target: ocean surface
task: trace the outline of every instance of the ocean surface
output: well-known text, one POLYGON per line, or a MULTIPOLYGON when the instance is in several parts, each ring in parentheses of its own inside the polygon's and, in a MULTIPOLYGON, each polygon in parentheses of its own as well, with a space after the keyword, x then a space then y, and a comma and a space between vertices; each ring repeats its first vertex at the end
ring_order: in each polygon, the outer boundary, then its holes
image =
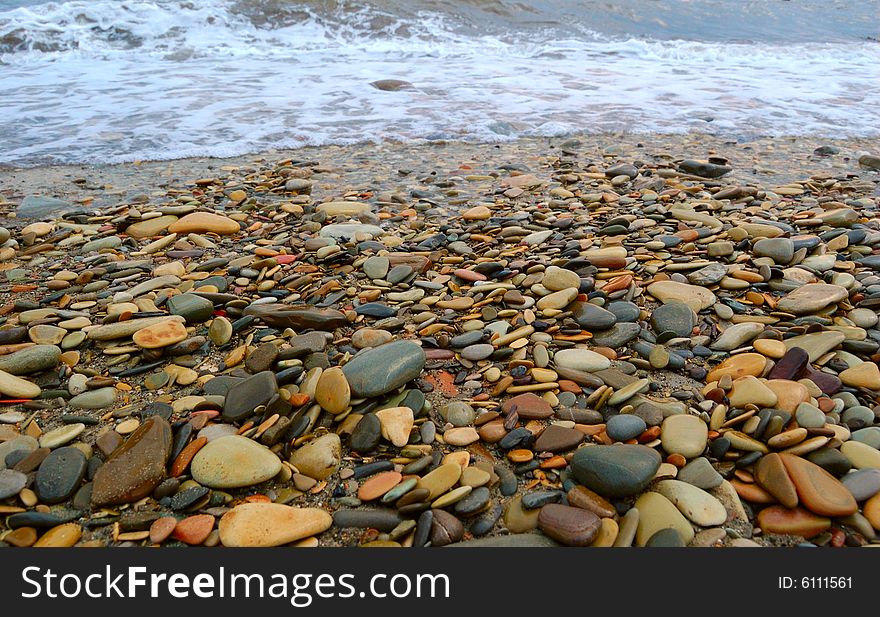
POLYGON ((244 154, 269 148, 385 140, 461 140, 494 142, 528 136, 617 131, 635 133, 700 131, 741 140, 778 134, 835 137, 880 136, 880 0, 394 0, 373 2, 269 0, 78 0, 66 1, 0 0, 0 164, 88 163, 244 154), (394 92, 374 87, 371 82, 390 79, 412 84, 394 92))

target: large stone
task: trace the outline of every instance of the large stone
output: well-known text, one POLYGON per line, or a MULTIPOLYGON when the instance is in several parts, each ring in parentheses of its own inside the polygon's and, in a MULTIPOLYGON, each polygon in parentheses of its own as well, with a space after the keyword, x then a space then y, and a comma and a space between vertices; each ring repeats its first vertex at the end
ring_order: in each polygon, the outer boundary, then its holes
POLYGON ((587 487, 605 497, 618 498, 637 494, 647 486, 660 466, 661 458, 657 452, 649 447, 638 445, 624 445, 604 446, 600 445, 581 448, 574 455, 571 461, 571 469, 576 480, 587 487))
POLYGON ((841 446, 840 450, 852 464, 857 469, 876 469, 880 468, 880 451, 867 444, 857 441, 848 441, 841 446))
POLYGON ((533 393, 524 393, 513 397, 505 401, 502 406, 502 412, 508 414, 515 411, 521 420, 539 420, 548 418, 553 415, 553 408, 547 401, 533 393))
POLYGON ((78 409, 103 409, 109 407, 115 403, 118 392, 115 387, 110 386, 89 390, 70 399, 68 404, 71 408, 78 409))
POLYGON ((371 204, 365 202, 343 201, 331 201, 320 204, 315 208, 316 212, 321 212, 326 213, 328 217, 340 216, 351 217, 357 217, 358 215, 370 212, 371 208, 371 204))
POLYGON ((315 390, 315 401, 324 409, 330 413, 336 415, 345 411, 348 407, 351 397, 351 391, 347 380, 341 368, 337 367, 332 367, 322 372, 318 380, 315 390))
POLYGON ((538 527, 545 534, 563 545, 581 547, 590 545, 598 534, 601 522, 598 516, 591 511, 566 505, 550 503, 542 507, 538 517, 538 527))
POLYGON ((811 538, 828 529, 831 524, 830 519, 816 515, 801 508, 792 509, 781 506, 771 506, 759 511, 757 519, 758 525, 764 533, 801 536, 805 538, 811 538))
POLYGON ((728 269, 725 265, 718 263, 711 263, 701 268, 688 274, 687 278, 690 283, 700 286, 709 286, 714 285, 721 281, 727 274, 728 269))
MULTIPOLYGON (((533 451, 540 452, 561 452, 573 449, 579 445, 583 440, 584 434, 578 430, 557 425, 550 425, 541 432, 534 444, 533 451)), ((640 419, 631 416, 637 420, 640 419)))
POLYGON ((57 345, 61 342, 68 332, 63 328, 46 324, 38 324, 30 327, 28 334, 31 341, 39 345, 48 345, 52 346, 57 345))
POLYGON ((799 502, 797 490, 790 476, 780 455, 776 453, 770 453, 760 459, 755 467, 755 479, 757 483, 786 507, 793 508, 797 506, 799 502))
POLYGON ((659 306, 653 312, 651 316, 651 324, 656 333, 660 334, 664 332, 672 332, 679 337, 683 337, 690 336, 696 323, 696 316, 691 307, 683 303, 677 302, 659 306))
POLYGON ((541 282, 544 287, 551 291, 560 291, 566 289, 573 288, 577 289, 580 285, 580 278, 574 271, 550 265, 546 269, 541 282))
POLYGON ((707 382, 717 381, 723 377, 729 375, 732 379, 736 379, 746 375, 757 376, 761 374, 766 366, 767 360, 763 355, 756 353, 739 353, 725 360, 719 365, 709 372, 706 378, 707 382))
POLYGON ((665 497, 677 507, 682 514, 695 524, 704 527, 716 526, 724 524, 728 517, 726 510, 719 500, 707 492, 688 483, 673 479, 659 481, 653 489, 665 497))
POLYGON ((857 511, 858 506, 854 498, 842 483, 829 473, 817 465, 797 456, 781 453, 780 457, 790 478, 796 489, 800 503, 810 511, 821 516, 838 517, 847 516, 857 511))
POLYGON ((405 407, 395 407, 380 410, 374 413, 381 423, 381 432, 383 437, 391 442, 395 447, 402 447, 406 445, 409 439, 410 433, 414 424, 414 417, 412 409, 405 407))
POLYGON ((91 500, 94 506, 117 505, 131 503, 149 495, 166 476, 166 465, 171 454, 172 434, 171 428, 167 421, 158 416, 153 416, 144 422, 108 459, 98 470, 94 478, 91 500))
POLYGON ((867 361, 842 371, 838 376, 845 385, 874 390, 880 389, 880 369, 876 363, 871 361, 867 361))
POLYGON ((162 215, 164 216, 155 217, 136 222, 126 228, 125 233, 135 239, 143 239, 152 237, 160 234, 167 229, 170 225, 178 220, 178 217, 173 215, 162 215))
POLYGON ((134 342, 139 346, 146 349, 154 349, 166 347, 182 341, 187 338, 187 331, 184 325, 177 321, 165 321, 142 329, 136 332, 132 337, 134 342))
POLYGON ((716 303, 717 299, 714 293, 706 288, 670 280, 668 281, 658 281, 650 284, 647 288, 648 293, 665 304, 676 302, 684 303, 696 312, 710 307, 716 303))
POLYGON ((609 358, 588 349, 578 348, 564 349, 556 352, 553 357, 555 363, 558 367, 586 372, 592 372, 608 368, 611 364, 609 358))
POLYGON ((258 318, 268 326, 280 329, 289 328, 299 331, 307 329, 326 331, 331 331, 348 323, 344 314, 337 310, 328 308, 320 308, 309 305, 262 304, 247 306, 243 311, 245 315, 252 315, 258 318))
POLYGON ((229 435, 211 441, 201 448, 192 460, 190 469, 193 479, 201 484, 210 488, 226 489, 252 486, 271 479, 281 470, 282 464, 279 458, 267 448, 248 438, 237 435, 229 435))
POLYGON ((809 314, 817 312, 832 304, 839 302, 847 298, 848 292, 846 288, 836 285, 821 283, 812 283, 801 286, 790 292, 777 303, 777 309, 799 315, 809 314))
POLYGON ((27 475, 15 470, 0 468, 0 500, 6 499, 14 496, 27 486, 28 480, 27 475))
POLYGON ((94 327, 87 332, 87 337, 92 340, 102 341, 128 337, 133 335, 140 330, 151 326, 169 321, 176 321, 181 323, 185 320, 179 316, 160 316, 150 318, 132 319, 125 321, 94 327))
POLYGON ((246 379, 236 382, 226 393, 223 410, 223 418, 229 421, 236 421, 246 419, 252 415, 257 407, 267 404, 277 391, 277 381, 274 373, 270 371, 262 371, 246 379))
POLYGON ((447 463, 441 465, 424 476, 419 479, 416 488, 419 489, 424 489, 429 491, 426 501, 432 501, 452 488, 459 480, 462 474, 462 467, 457 463, 447 463))
POLYGON ((54 345, 35 345, 0 357, 0 370, 18 376, 26 375, 54 368, 59 364, 62 352, 60 348, 54 345))
POLYGON ((561 310, 568 306, 578 295, 578 290, 575 288, 553 292, 540 298, 536 303, 536 307, 542 311, 547 309, 556 310, 561 310))
POLYGON ((763 238, 754 242, 753 249, 753 253, 758 256, 769 257, 777 264, 783 265, 787 264, 792 260, 794 253, 794 242, 789 238, 763 238))
POLYGON ((777 402, 777 395, 765 383, 753 376, 746 376, 738 378, 733 382, 733 386, 728 395, 730 407, 735 408, 742 408, 749 404, 755 405, 760 408, 771 408, 775 406, 777 402))
POLYGON ((167 304, 170 314, 183 316, 188 324, 201 323, 206 321, 211 318, 214 308, 213 302, 203 297, 193 293, 185 293, 173 296, 168 300, 167 304))
POLYGON ((352 395, 361 398, 380 396, 396 389, 419 376, 426 362, 425 354, 420 345, 413 342, 401 340, 365 350, 359 353, 342 368, 343 372, 351 388, 352 395))
POLYGON ((708 426, 700 417, 686 414, 675 414, 666 418, 661 425, 661 445, 666 452, 672 454, 680 454, 688 459, 700 456, 705 450, 708 438, 708 426))
POLYGON ((228 547, 270 547, 283 545, 325 532, 332 524, 333 520, 330 514, 320 508, 298 508, 275 503, 246 503, 237 506, 223 515, 218 526, 221 544, 228 547))
POLYGON ((36 474, 35 485, 37 494, 41 501, 47 504, 53 504, 63 502, 72 496, 79 486, 86 473, 87 461, 85 456, 79 449, 72 447, 64 447, 52 451, 41 464, 36 474))
POLYGON ((617 323, 617 318, 614 314, 607 310, 589 302, 585 302, 575 301, 568 308, 572 313, 573 317, 581 327, 589 331, 601 331, 609 329, 617 323))
POLYGON ((225 216, 213 213, 203 212, 193 212, 171 223, 168 228, 168 232, 181 234, 210 232, 220 235, 228 235, 238 233, 241 229, 239 223, 225 216))
POLYGON ((730 351, 738 348, 744 345, 753 339, 766 329, 766 325, 759 323, 746 322, 733 325, 726 329, 719 338, 710 345, 710 349, 722 351, 730 351))
POLYGON ((4 395, 13 399, 32 399, 40 395, 41 390, 40 386, 22 378, 0 370, 0 394, 4 395))
POLYGON ((44 196, 30 195, 23 198, 15 211, 17 217, 27 219, 42 219, 56 213, 68 211, 74 208, 72 204, 64 200, 52 197, 44 196))
POLYGON ((328 433, 298 448, 289 458, 289 462, 305 475, 316 480, 323 480, 336 473, 340 465, 342 453, 340 437, 334 433, 328 433))
POLYGON ((657 492, 646 492, 636 500, 635 507, 639 513, 638 527, 636 533, 636 544, 644 547, 654 534, 665 529, 672 529, 676 531, 685 545, 689 544, 693 540, 694 531, 692 526, 671 501, 657 492))

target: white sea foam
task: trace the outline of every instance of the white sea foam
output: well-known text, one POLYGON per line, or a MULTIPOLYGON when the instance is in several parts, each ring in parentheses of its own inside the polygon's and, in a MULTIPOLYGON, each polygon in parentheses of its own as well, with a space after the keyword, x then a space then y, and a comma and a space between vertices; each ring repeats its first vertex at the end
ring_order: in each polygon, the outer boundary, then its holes
POLYGON ((740 137, 773 134, 809 134, 825 136, 880 136, 880 46, 875 42, 765 44, 610 38, 587 32, 574 38, 550 29, 472 34, 440 14, 423 12, 405 16, 338 3, 331 12, 287 4, 281 13, 257 19, 234 0, 173 1, 97 0, 30 6, 0 13, 0 163, 99 162, 233 155, 267 148, 385 140, 451 139, 501 141, 523 136, 610 131, 649 132, 702 131, 740 137), (410 81, 415 88, 388 93, 369 86, 370 82, 388 78, 410 81))

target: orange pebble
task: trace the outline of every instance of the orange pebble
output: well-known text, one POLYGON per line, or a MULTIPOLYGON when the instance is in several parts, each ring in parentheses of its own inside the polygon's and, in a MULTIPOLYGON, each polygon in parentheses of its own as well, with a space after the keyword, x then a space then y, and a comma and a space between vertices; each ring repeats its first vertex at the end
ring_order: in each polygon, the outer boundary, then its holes
POLYGON ((568 463, 564 457, 560 455, 555 455, 548 459, 540 463, 540 469, 558 469, 566 467, 568 463))
POLYGON ((666 462, 671 464, 680 469, 685 466, 687 462, 686 458, 683 455, 676 453, 670 455, 666 458, 666 462))
POLYGON ((508 452, 507 456, 510 461, 516 463, 522 463, 530 461, 534 458, 534 454, 532 451, 524 449, 515 449, 508 452))
POLYGON ((175 459, 171 466, 170 475, 176 477, 183 474, 198 451, 208 443, 207 437, 199 437, 184 447, 180 453, 175 459))

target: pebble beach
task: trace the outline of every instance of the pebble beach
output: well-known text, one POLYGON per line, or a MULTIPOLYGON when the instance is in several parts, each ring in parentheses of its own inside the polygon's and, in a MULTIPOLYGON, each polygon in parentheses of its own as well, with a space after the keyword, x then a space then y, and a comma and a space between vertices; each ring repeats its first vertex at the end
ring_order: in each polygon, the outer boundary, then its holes
POLYGON ((298 546, 432 547, 461 546, 685 547, 876 546, 880 519, 880 157, 875 140, 778 137, 739 141, 692 133, 683 135, 604 134, 519 139, 500 144, 449 142, 333 145, 239 156, 101 165, 0 167, 0 546, 298 546))

